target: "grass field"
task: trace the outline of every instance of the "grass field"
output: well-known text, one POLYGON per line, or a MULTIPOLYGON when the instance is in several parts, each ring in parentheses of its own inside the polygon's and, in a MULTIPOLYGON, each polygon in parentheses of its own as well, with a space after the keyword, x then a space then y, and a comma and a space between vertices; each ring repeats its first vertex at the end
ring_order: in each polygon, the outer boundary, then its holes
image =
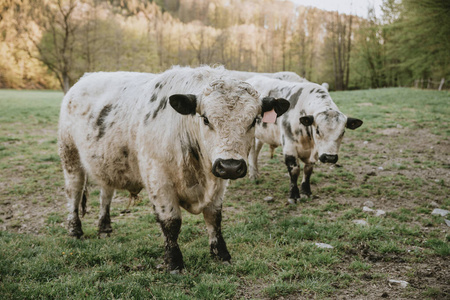
POLYGON ((449 184, 450 176, 450 93, 395 88, 331 93, 343 113, 364 120, 364 126, 354 131, 347 130, 340 152, 338 166, 317 165, 311 180, 313 197, 296 205, 286 205, 290 183, 280 150, 276 150, 276 156, 270 160, 267 147, 262 150, 260 169, 262 176, 256 183, 244 178, 231 182, 224 201, 223 233, 234 263, 226 266, 210 258, 206 228, 202 217, 183 213, 183 223, 179 243, 185 259, 186 269, 182 275, 171 275, 156 267, 163 261, 163 239, 149 203, 142 192, 143 200, 128 214, 121 214, 128 200, 126 192, 118 192, 112 204, 113 233, 109 239, 96 239, 96 221, 99 209, 98 188, 93 182, 89 187, 88 213, 82 221, 85 237, 82 241, 69 238, 65 228, 66 212, 62 173, 57 152, 57 122, 62 92, 0 90, 0 299, 114 299, 290 299, 313 298, 338 299, 450 299, 450 235, 444 217, 431 215, 434 208, 450 209, 449 184), (362 209, 368 199, 374 203, 373 210, 383 209, 387 214, 377 216, 362 209), (390 283, 391 279, 408 281, 406 288, 390 283), (319 242, 333 245, 334 249, 321 249, 314 244, 319 242), (271 195, 275 201, 268 203, 262 199, 271 195), (367 225, 355 224, 354 220, 365 220, 367 225))

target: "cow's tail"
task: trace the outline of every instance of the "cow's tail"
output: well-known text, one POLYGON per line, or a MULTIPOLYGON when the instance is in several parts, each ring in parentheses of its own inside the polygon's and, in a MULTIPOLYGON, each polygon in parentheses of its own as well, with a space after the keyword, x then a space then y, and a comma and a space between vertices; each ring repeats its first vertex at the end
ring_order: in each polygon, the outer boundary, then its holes
POLYGON ((87 183, 87 175, 86 175, 83 189, 81 203, 80 202, 81 210, 81 217, 84 217, 86 213, 86 206, 88 194, 87 183))

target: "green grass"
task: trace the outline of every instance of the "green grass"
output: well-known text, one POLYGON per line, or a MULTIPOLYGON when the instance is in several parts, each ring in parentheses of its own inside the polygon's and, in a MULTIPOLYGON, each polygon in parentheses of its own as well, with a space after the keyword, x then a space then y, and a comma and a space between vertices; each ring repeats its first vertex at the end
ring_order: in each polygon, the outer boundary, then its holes
MULTIPOLYGON (((183 213, 183 224, 179 239, 186 266, 183 275, 171 275, 157 267, 164 260, 163 240, 146 193, 142 193, 143 202, 131 208, 132 214, 121 215, 128 196, 125 192, 116 192, 123 202, 112 201, 113 233, 108 239, 97 239, 96 223, 99 207, 99 188, 91 183, 87 216, 82 220, 86 238, 78 241, 67 237, 63 176, 57 151, 56 137, 59 108, 62 97, 61 92, 0 90, 0 206, 8 208, 0 211, 0 245, 0 299, 204 299, 331 298, 346 293, 355 297, 364 297, 371 294, 370 285, 386 286, 387 271, 400 278, 409 275, 405 265, 417 270, 427 263, 432 268, 448 261, 450 254, 450 238, 443 218, 431 215, 433 200, 443 209, 450 209, 448 181, 448 137, 449 93, 406 89, 381 89, 332 93, 332 97, 344 113, 364 120, 364 126, 354 131, 347 131, 341 148, 339 164, 343 167, 330 168, 325 165, 317 165, 311 178, 313 197, 295 205, 286 205, 289 185, 281 149, 277 149, 274 159, 268 159, 268 146, 263 147, 260 168, 262 175, 256 183, 246 178, 230 182, 224 201, 223 233, 232 257, 232 265, 224 265, 209 256, 207 232, 202 217, 183 213), (374 209, 383 208, 388 212, 382 218, 363 212, 362 207, 366 199, 375 202, 374 209), (334 249, 320 249, 314 245, 319 242, 330 244, 334 249), (396 136, 385 135, 398 129, 397 124, 404 128, 396 136), (367 220, 368 226, 353 224, 356 219, 367 220), (275 197, 273 204, 262 201, 267 196, 275 197), (9 218, 7 211, 14 206, 13 218, 9 218), (370 275, 370 284, 361 279, 370 275), (29 231, 34 222, 37 231, 29 231), (410 135, 419 130, 421 135, 410 135)), ((430 299, 448 297, 447 280, 443 276, 428 285, 414 285, 392 296, 405 297, 412 292, 430 299)))

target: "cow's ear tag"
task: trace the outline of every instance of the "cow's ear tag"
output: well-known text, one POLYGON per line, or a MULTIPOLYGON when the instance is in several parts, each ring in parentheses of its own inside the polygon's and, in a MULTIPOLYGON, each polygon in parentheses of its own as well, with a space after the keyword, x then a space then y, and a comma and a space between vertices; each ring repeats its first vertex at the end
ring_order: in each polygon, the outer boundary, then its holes
POLYGON ((277 116, 277 115, 273 108, 272 110, 264 112, 262 120, 265 123, 275 123, 277 116))

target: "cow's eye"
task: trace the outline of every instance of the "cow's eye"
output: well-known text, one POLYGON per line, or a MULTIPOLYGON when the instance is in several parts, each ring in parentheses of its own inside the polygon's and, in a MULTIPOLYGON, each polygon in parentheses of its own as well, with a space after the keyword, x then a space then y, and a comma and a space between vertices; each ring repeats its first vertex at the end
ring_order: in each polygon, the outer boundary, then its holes
POLYGON ((205 116, 201 116, 203 117, 203 121, 205 125, 209 125, 210 124, 208 118, 205 116))
POLYGON ((317 126, 316 130, 316 134, 320 136, 319 128, 317 126))

